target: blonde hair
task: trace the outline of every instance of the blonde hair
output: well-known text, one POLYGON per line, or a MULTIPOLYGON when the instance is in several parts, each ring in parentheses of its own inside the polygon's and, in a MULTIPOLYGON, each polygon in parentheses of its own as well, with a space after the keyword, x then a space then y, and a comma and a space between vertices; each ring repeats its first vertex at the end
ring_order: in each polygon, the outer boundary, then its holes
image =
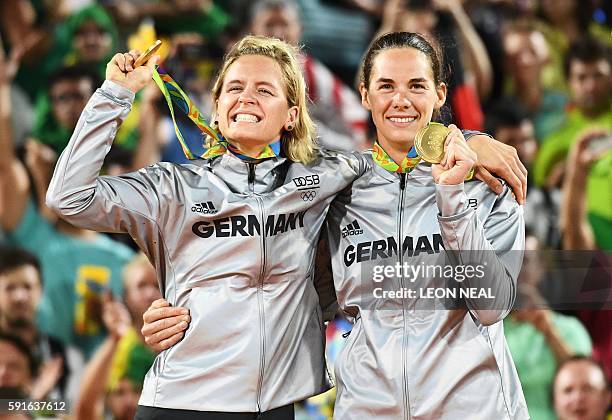
MULTIPOLYGON (((298 49, 278 39, 260 36, 246 36, 236 43, 226 55, 223 65, 212 89, 213 101, 215 105, 220 96, 225 77, 230 66, 239 58, 246 55, 259 55, 272 58, 278 63, 282 71, 287 100, 289 107, 298 106, 298 115, 292 131, 283 130, 281 137, 281 142, 284 152, 288 159, 295 162, 308 163, 313 160, 315 149, 315 126, 309 114, 307 107, 306 85, 298 61, 298 49)), ((218 140, 207 137, 206 142, 208 147, 214 145, 218 140)))

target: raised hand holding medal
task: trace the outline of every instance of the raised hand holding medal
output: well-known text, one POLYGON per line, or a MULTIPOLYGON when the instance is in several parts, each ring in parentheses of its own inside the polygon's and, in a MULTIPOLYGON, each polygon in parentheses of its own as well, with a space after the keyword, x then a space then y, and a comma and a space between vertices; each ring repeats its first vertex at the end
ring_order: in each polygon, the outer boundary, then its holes
POLYGON ((151 79, 156 64, 160 56, 153 55, 161 43, 159 40, 147 50, 143 55, 137 50, 132 50, 126 53, 116 53, 106 67, 106 79, 113 81, 127 88, 136 93, 145 86, 151 79))
POLYGON ((466 142, 462 132, 454 124, 447 127, 437 123, 430 123, 418 132, 415 138, 415 148, 420 157, 426 161, 432 163, 432 174, 436 183, 441 184, 454 185, 462 183, 470 174, 477 160, 477 156, 469 147, 466 142))

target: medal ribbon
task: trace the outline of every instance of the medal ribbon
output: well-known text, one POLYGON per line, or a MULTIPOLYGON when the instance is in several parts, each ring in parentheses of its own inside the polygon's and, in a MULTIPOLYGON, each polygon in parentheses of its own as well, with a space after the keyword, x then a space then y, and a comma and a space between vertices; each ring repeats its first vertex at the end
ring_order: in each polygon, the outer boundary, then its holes
POLYGON ((402 173, 409 173, 417 166, 421 159, 418 155, 414 146, 410 149, 406 156, 399 166, 386 152, 379 144, 376 140, 373 147, 373 157, 375 162, 380 166, 389 172, 402 173))
POLYGON ((157 67, 153 72, 153 79, 165 98, 172 118, 176 134, 185 155, 188 159, 192 160, 198 158, 192 152, 187 144, 183 135, 176 121, 174 105, 188 117, 202 132, 219 141, 221 136, 218 132, 208 125, 198 109, 175 81, 161 67, 157 67))
POLYGON ((247 161, 252 161, 279 156, 280 152, 280 140, 264 148, 257 157, 246 156, 239 151, 236 146, 231 144, 215 129, 210 126, 206 121, 199 110, 187 95, 173 79, 171 76, 158 66, 153 72, 153 79, 165 98, 170 112, 177 137, 181 145, 183 152, 188 159, 192 160, 199 158, 190 149, 180 128, 176 121, 175 112, 175 106, 189 118, 201 131, 209 136, 213 139, 213 145, 199 157, 206 158, 212 158, 226 153, 228 150, 241 159, 247 161))
POLYGON ((212 158, 224 154, 228 150, 242 160, 249 162, 257 161, 263 159, 280 156, 281 142, 280 140, 268 145, 261 151, 257 157, 251 157, 243 154, 233 145, 228 142, 225 138, 221 137, 219 141, 206 151, 202 157, 205 158, 212 158))
MULTIPOLYGON (((389 172, 402 173, 410 173, 422 160, 418 155, 414 146, 409 151, 400 166, 391 158, 376 140, 373 146, 373 159, 377 164, 389 172)), ((474 168, 472 168, 465 177, 465 181, 471 181, 474 175, 474 168)))

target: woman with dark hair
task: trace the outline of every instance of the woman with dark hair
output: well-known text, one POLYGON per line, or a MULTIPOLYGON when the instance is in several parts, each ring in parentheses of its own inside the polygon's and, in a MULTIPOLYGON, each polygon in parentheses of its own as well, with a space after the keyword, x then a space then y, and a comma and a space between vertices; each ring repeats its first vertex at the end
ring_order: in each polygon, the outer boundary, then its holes
POLYGON ((519 381, 504 338, 502 321, 513 305, 524 245, 523 211, 507 186, 498 197, 481 182, 467 182, 476 159, 460 130, 451 125, 444 141, 444 155, 439 163, 431 165, 416 155, 417 133, 435 118, 446 99, 447 87, 441 77, 442 65, 439 54, 426 39, 416 33, 396 32, 377 37, 367 52, 362 66, 360 89, 364 106, 370 110, 376 129, 376 140, 372 151, 363 154, 369 165, 367 171, 333 201, 327 220, 334 279, 339 306, 355 324, 336 364, 337 392, 335 419, 362 419, 369 415, 379 419, 419 418, 426 419, 455 419, 462 418, 513 419, 529 417, 519 381), (359 224, 358 234, 344 235, 343 227, 359 224))
POLYGON ((403 31, 416 32, 436 39, 445 45, 441 52, 446 69, 442 68, 442 73, 447 73, 447 106, 444 118, 448 123, 452 122, 465 129, 480 130, 484 129, 484 116, 481 103, 487 100, 491 92, 493 83, 492 65, 484 44, 473 25, 460 0, 391 0, 385 3, 382 22, 378 34, 394 31, 403 31), (448 109, 452 111, 449 116, 448 109))

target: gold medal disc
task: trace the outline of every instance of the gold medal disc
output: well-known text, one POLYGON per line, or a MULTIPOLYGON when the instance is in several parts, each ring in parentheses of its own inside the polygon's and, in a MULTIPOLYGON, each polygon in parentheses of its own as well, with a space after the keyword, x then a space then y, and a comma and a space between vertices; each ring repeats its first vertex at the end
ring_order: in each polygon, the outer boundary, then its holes
POLYGON ((440 163, 444 155, 444 143, 446 138, 450 131, 447 127, 439 123, 430 122, 428 125, 422 128, 417 132, 414 145, 417 153, 424 161, 434 164, 440 163))

